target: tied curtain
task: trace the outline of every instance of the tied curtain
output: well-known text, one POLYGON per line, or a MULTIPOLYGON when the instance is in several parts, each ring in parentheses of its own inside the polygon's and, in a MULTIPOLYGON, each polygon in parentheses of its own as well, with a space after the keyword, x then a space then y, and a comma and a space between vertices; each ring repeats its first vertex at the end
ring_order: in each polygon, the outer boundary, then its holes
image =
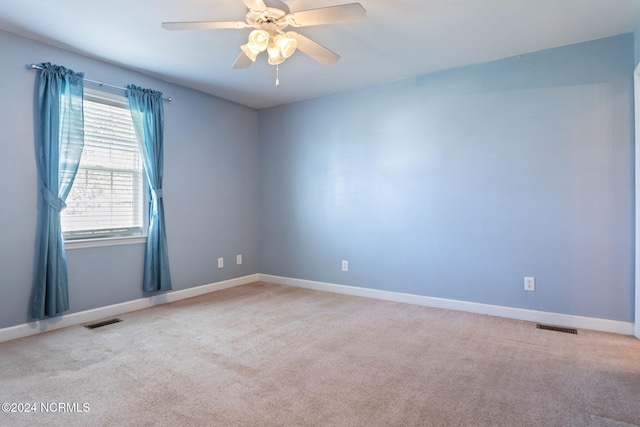
POLYGON ((38 73, 37 88, 37 107, 35 123, 35 138, 39 184, 42 195, 42 203, 38 215, 38 222, 40 245, 31 303, 31 316, 36 319, 56 316, 69 309, 67 264, 60 219, 60 213, 66 206, 65 202, 75 178, 84 145, 83 112, 83 73, 76 73, 65 67, 43 63, 38 73))
POLYGON ((151 207, 149 211, 149 225, 146 246, 144 272, 143 290, 148 292, 163 291, 171 290, 171 284, 165 227, 162 189, 163 171, 163 137, 164 117, 161 92, 137 87, 133 85, 128 85, 126 93, 129 103, 134 126, 140 150, 143 160, 144 168, 151 195, 151 207))

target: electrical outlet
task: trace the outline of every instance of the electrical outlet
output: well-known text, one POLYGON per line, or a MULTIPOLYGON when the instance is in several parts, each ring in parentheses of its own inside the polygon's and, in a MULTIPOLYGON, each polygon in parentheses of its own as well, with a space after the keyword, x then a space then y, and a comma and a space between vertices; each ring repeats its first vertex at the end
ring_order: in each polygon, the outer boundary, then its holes
POLYGON ((535 278, 533 277, 525 277, 524 280, 524 290, 527 291, 535 291, 535 278))
POLYGON ((342 260, 342 270, 343 272, 347 272, 349 269, 349 265, 348 261, 344 260, 342 260))
POLYGON ((219 259, 218 257, 218 268, 223 268, 224 266, 224 258, 220 257, 219 259))
POLYGON ((239 253, 236 257, 236 261, 237 265, 243 264, 242 263, 242 255, 240 254, 239 253))

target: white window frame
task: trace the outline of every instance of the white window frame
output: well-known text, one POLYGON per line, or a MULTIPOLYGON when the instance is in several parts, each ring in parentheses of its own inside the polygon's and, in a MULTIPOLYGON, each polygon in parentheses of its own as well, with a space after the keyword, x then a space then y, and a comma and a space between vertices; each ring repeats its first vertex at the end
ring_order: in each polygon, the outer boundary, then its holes
MULTIPOLYGON (((102 236, 90 233, 63 233, 65 244, 65 248, 72 249, 129 244, 138 244, 146 242, 148 226, 149 192, 143 167, 141 179, 142 226, 138 229, 129 229, 125 230, 120 234, 116 232, 106 233, 102 236)), ((128 100, 124 96, 100 90, 84 87, 84 100, 87 101, 97 102, 129 110, 128 100)))

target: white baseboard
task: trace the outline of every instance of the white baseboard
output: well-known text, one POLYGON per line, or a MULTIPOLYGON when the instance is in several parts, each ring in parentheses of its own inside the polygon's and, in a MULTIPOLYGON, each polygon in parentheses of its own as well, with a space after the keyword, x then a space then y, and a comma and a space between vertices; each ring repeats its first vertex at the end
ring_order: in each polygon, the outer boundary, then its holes
POLYGON ((454 310, 495 316, 567 327, 584 329, 628 335, 634 335, 634 323, 626 322, 532 310, 515 308, 424 296, 372 289, 326 283, 261 274, 259 274, 259 281, 317 290, 411 304, 430 307, 454 310))
POLYGON ((475 313, 562 326, 628 335, 634 335, 634 324, 626 322, 515 308, 439 298, 349 286, 260 274, 255 274, 238 278, 158 295, 94 309, 0 329, 0 342, 7 341, 67 327, 88 323, 134 311, 193 297, 258 281, 343 294, 445 309, 475 313))
POLYGON ((259 280, 258 274, 252 275, 181 290, 173 291, 149 297, 75 313, 68 314, 56 317, 0 329, 0 342, 2 342, 76 325, 83 324, 155 306, 201 295, 208 293, 251 283, 259 280))

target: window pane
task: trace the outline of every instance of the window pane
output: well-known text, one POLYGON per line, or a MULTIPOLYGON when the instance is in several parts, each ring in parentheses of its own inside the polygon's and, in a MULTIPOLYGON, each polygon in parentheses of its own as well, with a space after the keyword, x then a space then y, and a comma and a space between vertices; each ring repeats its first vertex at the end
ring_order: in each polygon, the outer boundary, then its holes
POLYGON ((142 165, 135 134, 126 98, 85 89, 84 114, 85 145, 75 181, 67 200, 67 207, 62 213, 61 218, 65 239, 71 239, 98 237, 135 236, 143 235, 144 228, 142 165))

